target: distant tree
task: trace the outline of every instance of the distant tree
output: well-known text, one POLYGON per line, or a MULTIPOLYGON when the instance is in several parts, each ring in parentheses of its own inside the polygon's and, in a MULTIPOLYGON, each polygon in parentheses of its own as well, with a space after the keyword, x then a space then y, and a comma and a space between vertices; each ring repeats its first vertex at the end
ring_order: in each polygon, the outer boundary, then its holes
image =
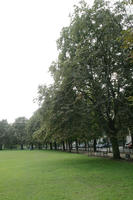
POLYGON ((12 125, 13 124, 8 124, 7 129, 7 130, 4 141, 4 148, 10 149, 15 148, 16 148, 17 142, 17 138, 16 138, 14 129, 12 125))
POLYGON ((25 117, 18 117, 13 124, 14 132, 17 140, 17 144, 20 144, 21 150, 23 150, 23 145, 25 144, 26 140, 26 125, 28 121, 25 117))
POLYGON ((53 134, 53 130, 52 130, 50 125, 51 121, 52 114, 51 113, 53 106, 53 93, 54 91, 52 86, 50 87, 46 87, 45 85, 43 86, 39 86, 38 91, 38 95, 37 100, 40 106, 39 112, 40 118, 40 129, 35 132, 34 135, 34 139, 41 142, 42 140, 42 142, 47 144, 48 142, 50 145, 50 149, 52 149, 53 137, 52 132, 53 134))
POLYGON ((3 120, 1 121, 0 122, 0 149, 1 151, 4 143, 5 145, 7 138, 8 140, 7 136, 8 134, 8 130, 9 126, 7 120, 3 120))
POLYGON ((33 135, 34 135, 36 131, 40 129, 41 118, 40 114, 40 110, 37 110, 33 115, 28 121, 26 127, 27 133, 26 137, 26 141, 29 145, 30 144, 31 147, 30 147, 33 151, 33 147, 35 143, 39 143, 37 141, 33 135))

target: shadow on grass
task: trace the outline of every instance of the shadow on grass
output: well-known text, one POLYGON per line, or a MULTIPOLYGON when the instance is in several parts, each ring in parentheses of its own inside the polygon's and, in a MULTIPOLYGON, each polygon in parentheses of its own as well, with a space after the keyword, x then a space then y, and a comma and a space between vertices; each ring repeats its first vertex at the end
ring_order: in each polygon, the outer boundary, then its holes
POLYGON ((133 163, 125 162, 127 161, 116 160, 105 158, 89 157, 86 155, 66 153, 67 152, 46 151, 49 153, 56 154, 54 155, 59 155, 57 159, 49 161, 50 163, 48 164, 55 166, 59 169, 63 168, 64 169, 68 169, 81 170, 85 172, 94 171, 108 172, 113 173, 111 172, 118 173, 129 173, 129 171, 132 175, 132 171, 133 163))

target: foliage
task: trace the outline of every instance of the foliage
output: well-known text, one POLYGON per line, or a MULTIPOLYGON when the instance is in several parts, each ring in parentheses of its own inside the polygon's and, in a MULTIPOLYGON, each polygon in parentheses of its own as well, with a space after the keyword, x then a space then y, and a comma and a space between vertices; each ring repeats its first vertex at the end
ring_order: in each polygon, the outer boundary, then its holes
POLYGON ((128 30, 123 31, 123 37, 122 35, 123 41, 123 47, 129 51, 129 53, 128 60, 129 58, 130 62, 133 62, 133 30, 132 29, 128 29, 128 30))
MULTIPOLYGON (((80 7, 77 6, 71 18, 70 26, 63 28, 59 39, 57 43, 58 44, 59 54, 58 62, 56 64, 52 65, 50 69, 54 75, 55 83, 56 85, 60 85, 59 92, 62 87, 64 92, 70 98, 71 94, 76 90, 76 94, 80 94, 85 99, 90 110, 88 114, 91 118, 93 112, 93 119, 96 118, 96 126, 101 127, 101 130, 110 138, 112 143, 113 143, 114 157, 119 157, 119 153, 117 141, 118 134, 123 128, 127 128, 123 122, 125 115, 127 112, 128 107, 125 94, 126 92, 127 85, 132 86, 132 79, 133 69, 131 64, 127 60, 127 53, 121 48, 122 42, 117 40, 122 30, 129 27, 129 18, 131 25, 132 19, 126 14, 125 4, 118 3, 113 8, 110 8, 107 2, 101 1, 95 1, 94 6, 90 8, 83 0, 80 7), (65 90, 68 85, 74 91, 69 93, 69 89, 65 90)), ((88 128, 96 130, 95 129, 94 123, 88 128)), ((75 118, 75 115, 74 117, 79 125, 80 120, 75 118)), ((62 104, 66 105, 66 103, 62 100, 62 104)), ((73 130, 70 135, 74 134, 73 130)), ((77 106, 75 110, 79 110, 77 106)), ((67 111, 71 111, 69 107, 67 111)), ((80 131, 80 126, 77 127, 80 131)), ((95 121, 94 119, 89 121, 95 121)))
POLYGON ((2 149, 2 145, 5 144, 6 138, 7 140, 8 130, 8 124, 7 120, 3 120, 1 121, 0 122, 0 149, 2 149))
MULTIPOLYGON (((85 1, 81 1, 79 5, 75 7, 74 13, 71 16, 70 25, 62 29, 60 36, 57 42, 57 46, 59 53, 58 60, 52 63, 49 69, 54 79, 54 84, 49 87, 43 86, 39 86, 38 95, 38 100, 40 107, 40 114, 41 122, 40 129, 36 132, 35 137, 41 140, 41 138, 46 141, 52 143, 56 141, 59 143, 65 141, 69 143, 79 140, 83 140, 96 139, 102 135, 106 135, 111 140, 113 148, 113 154, 114 158, 119 158, 120 154, 118 146, 118 138, 128 133, 129 124, 128 123, 130 109, 127 99, 128 92, 133 85, 133 70, 132 65, 127 58, 132 44, 128 45, 128 50, 121 48, 124 42, 123 33, 126 30, 131 30, 133 22, 133 16, 127 12, 125 0, 116 2, 113 6, 108 1, 101 0, 99 1, 95 0, 93 6, 89 7, 85 1)), ((131 117, 129 121, 133 121, 131 117)))
POLYGON ((39 131, 40 127, 41 119, 40 115, 39 111, 40 113, 39 108, 28 121, 26 127, 26 132, 27 130, 26 134, 27 132, 26 138, 26 142, 31 145, 31 144, 35 144, 36 142, 36 141, 33 136, 38 129, 39 131))
POLYGON ((21 149, 23 149, 23 144, 25 144, 26 138, 26 125, 28 120, 24 117, 18 117, 13 124, 14 132, 15 130, 15 135, 17 139, 17 144, 20 144, 21 145, 21 149))

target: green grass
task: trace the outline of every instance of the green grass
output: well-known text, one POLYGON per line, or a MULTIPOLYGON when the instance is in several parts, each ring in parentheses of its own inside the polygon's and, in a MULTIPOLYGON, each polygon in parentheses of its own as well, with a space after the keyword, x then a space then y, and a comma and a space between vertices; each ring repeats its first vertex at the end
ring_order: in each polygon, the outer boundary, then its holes
POLYGON ((85 155, 72 154, 68 153, 59 152, 41 151, 0 151, 0 200, 133 200, 133 163, 129 163, 124 161, 115 161, 106 159, 96 158, 89 158, 85 155))

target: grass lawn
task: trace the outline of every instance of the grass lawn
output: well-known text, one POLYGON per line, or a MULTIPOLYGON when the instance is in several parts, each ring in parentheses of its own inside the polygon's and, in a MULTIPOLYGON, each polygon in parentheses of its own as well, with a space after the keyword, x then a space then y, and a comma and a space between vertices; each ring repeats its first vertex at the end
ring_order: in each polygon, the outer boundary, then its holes
POLYGON ((89 158, 85 155, 72 154, 68 153, 59 152, 41 151, 0 151, 0 200, 133 200, 133 163, 129 163, 125 161, 115 161, 106 159, 96 158, 89 158))

